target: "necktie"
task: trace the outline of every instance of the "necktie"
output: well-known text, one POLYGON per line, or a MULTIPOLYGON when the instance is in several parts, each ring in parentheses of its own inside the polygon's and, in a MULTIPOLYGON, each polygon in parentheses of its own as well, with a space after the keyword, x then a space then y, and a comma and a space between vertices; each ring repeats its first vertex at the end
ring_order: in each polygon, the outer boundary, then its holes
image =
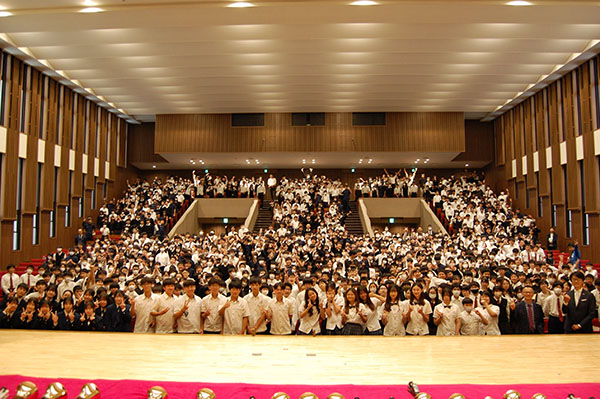
POLYGON ((9 274, 10 286, 10 290, 11 292, 14 288, 13 281, 13 275, 11 274, 9 274))
POLYGON ((534 332, 534 320, 532 306, 531 304, 527 304, 528 313, 529 325, 530 332, 534 332))
POLYGON ((557 305, 559 318, 562 323, 564 319, 560 302, 560 297, 557 297, 557 305))
POLYGON ((27 284, 29 288, 31 286, 30 281, 30 276, 28 273, 28 283, 27 284))

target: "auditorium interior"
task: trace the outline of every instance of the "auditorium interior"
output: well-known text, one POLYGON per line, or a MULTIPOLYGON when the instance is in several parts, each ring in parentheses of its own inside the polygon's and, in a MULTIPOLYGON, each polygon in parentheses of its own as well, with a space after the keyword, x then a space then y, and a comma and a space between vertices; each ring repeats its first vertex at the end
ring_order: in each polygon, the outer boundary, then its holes
MULTIPOLYGON (((260 277, 275 302, 275 285, 293 273, 297 279, 314 277, 318 294, 323 270, 331 280, 337 260, 347 256, 337 243, 350 250, 341 280, 365 281, 379 293, 383 275, 403 287, 411 249, 425 278, 425 297, 454 251, 464 245, 467 261, 485 269, 495 275, 499 264, 531 263, 532 269, 515 269, 510 293, 524 295, 530 280, 551 290, 556 280, 570 286, 575 272, 582 271, 592 297, 600 298, 600 2, 589 0, 45 0, 0 0, 0 264, 2 312, 31 267, 34 275, 52 259, 65 259, 80 242, 82 253, 114 250, 114 263, 127 268, 119 289, 125 291, 130 278, 132 230, 144 249, 159 236, 152 248, 187 245, 197 249, 190 278, 207 295, 209 282, 200 279, 238 249, 221 249, 237 233, 252 276, 260 277), (159 191, 163 220, 147 230, 134 219, 159 210, 135 198, 152 198, 159 191), (276 267, 252 259, 250 245, 280 249, 276 267), (306 253, 328 240, 325 247, 285 266, 287 251, 303 245, 306 253), (529 252, 538 249, 552 280, 539 277, 529 252), (491 241, 507 243, 510 237, 517 253, 501 257, 491 241), (464 186, 476 202, 458 210, 442 203, 459 204, 464 186), (116 203, 131 206, 114 220, 107 217, 116 203), (503 223, 489 212, 504 208, 512 217, 503 223), (205 249, 218 241, 220 256, 212 258, 205 249), (310 195, 296 191, 295 184, 311 191, 310 195)), ((72 331, 34 331, 19 322, 1 332, 0 398, 12 398, 18 383, 33 381, 44 398, 75 398, 83 383, 95 383, 77 398, 319 398, 588 398, 600 396, 598 302, 587 334, 544 334, 553 328, 543 301, 538 301, 546 314, 539 335, 469 336, 385 337, 357 337, 291 336, 242 336, 72 331)), ((94 254, 92 275, 114 275, 94 254)), ((554 318, 562 323, 569 301, 560 299, 554 318)), ((225 268, 223 281, 241 280, 242 272, 225 268)), ((482 272, 473 278, 477 285, 495 287, 482 272)), ((444 305, 441 283, 435 283, 436 303, 444 305)), ((379 304, 389 311, 389 284, 379 304)), ((527 326, 533 332, 535 315, 524 313, 527 326)), ((409 281, 421 285, 410 265, 409 281)), ((161 271, 149 269, 147 276, 162 278, 161 271)), ((323 307, 320 323, 325 327, 328 315, 323 307)), ((36 286, 27 283, 28 296, 36 286)))

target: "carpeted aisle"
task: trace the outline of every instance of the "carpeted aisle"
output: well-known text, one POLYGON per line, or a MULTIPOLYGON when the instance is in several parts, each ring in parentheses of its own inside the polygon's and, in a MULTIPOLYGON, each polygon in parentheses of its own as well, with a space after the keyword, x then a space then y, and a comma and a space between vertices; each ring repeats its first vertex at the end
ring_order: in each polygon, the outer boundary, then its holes
MULTIPOLYGON (((339 392, 349 399, 359 398, 364 399, 388 399, 392 396, 396 399, 411 399, 406 390, 406 385, 320 385, 316 386, 296 385, 223 384, 179 382, 169 382, 134 380, 91 380, 38 378, 15 375, 2 375, 0 379, 0 386, 6 386, 12 395, 20 382, 28 380, 36 384, 42 396, 48 384, 59 381, 67 388, 69 399, 75 398, 80 391, 82 385, 88 382, 95 382, 101 390, 101 399, 145 399, 147 389, 155 385, 160 385, 168 391, 170 399, 195 399, 195 394, 200 388, 207 387, 214 390, 218 399, 248 399, 251 395, 258 399, 270 399, 273 393, 280 391, 285 392, 295 399, 301 394, 308 391, 315 393, 319 398, 324 399, 333 392, 339 392)), ((467 399, 482 399, 487 396, 497 399, 502 399, 504 393, 509 389, 516 389, 521 393, 523 399, 529 399, 535 393, 542 392, 549 399, 566 399, 569 393, 584 399, 600 395, 600 383, 570 384, 506 385, 420 385, 421 391, 429 393, 433 399, 447 399, 452 393, 459 392, 465 395, 467 399)), ((202 370, 198 370, 198 381, 202 380, 202 370)))

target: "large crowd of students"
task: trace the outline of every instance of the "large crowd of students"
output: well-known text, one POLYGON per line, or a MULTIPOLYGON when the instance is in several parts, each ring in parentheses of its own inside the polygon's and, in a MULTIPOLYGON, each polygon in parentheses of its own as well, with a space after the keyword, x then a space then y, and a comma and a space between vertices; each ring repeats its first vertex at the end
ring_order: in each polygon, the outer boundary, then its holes
POLYGON ((350 187, 334 179, 308 174, 299 179, 247 179, 193 175, 193 181, 177 178, 132 184, 122 199, 103 205, 97 223, 102 233, 94 238, 94 222, 86 220, 73 248, 51 254, 36 273, 32 265, 19 277, 11 264, 0 282, 5 295, 0 308, 0 328, 43 329, 161 333, 309 335, 486 335, 544 333, 546 319, 549 334, 590 332, 600 304, 600 281, 594 269, 580 267, 577 243, 572 244, 570 256, 557 264, 547 257, 543 248, 551 248, 556 239, 552 231, 542 243, 534 219, 512 209, 508 193, 495 194, 475 172, 451 178, 420 177, 406 172, 386 175, 353 186, 361 196, 409 196, 420 192, 451 227, 451 235, 418 228, 396 233, 376 231, 374 236, 348 234, 343 223, 349 211, 350 187), (195 196, 264 198, 267 188, 273 199, 273 226, 257 234, 231 227, 225 233, 203 232, 166 238, 166 227, 183 203, 195 196))

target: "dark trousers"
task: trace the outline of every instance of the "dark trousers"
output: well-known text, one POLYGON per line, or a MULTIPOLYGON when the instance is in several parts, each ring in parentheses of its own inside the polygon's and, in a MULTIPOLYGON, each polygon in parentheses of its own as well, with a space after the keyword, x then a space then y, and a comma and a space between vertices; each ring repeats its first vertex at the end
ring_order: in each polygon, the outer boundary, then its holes
POLYGON ((563 334, 564 332, 564 322, 561 322, 559 318, 553 316, 549 316, 548 327, 548 333, 551 334, 563 334))

